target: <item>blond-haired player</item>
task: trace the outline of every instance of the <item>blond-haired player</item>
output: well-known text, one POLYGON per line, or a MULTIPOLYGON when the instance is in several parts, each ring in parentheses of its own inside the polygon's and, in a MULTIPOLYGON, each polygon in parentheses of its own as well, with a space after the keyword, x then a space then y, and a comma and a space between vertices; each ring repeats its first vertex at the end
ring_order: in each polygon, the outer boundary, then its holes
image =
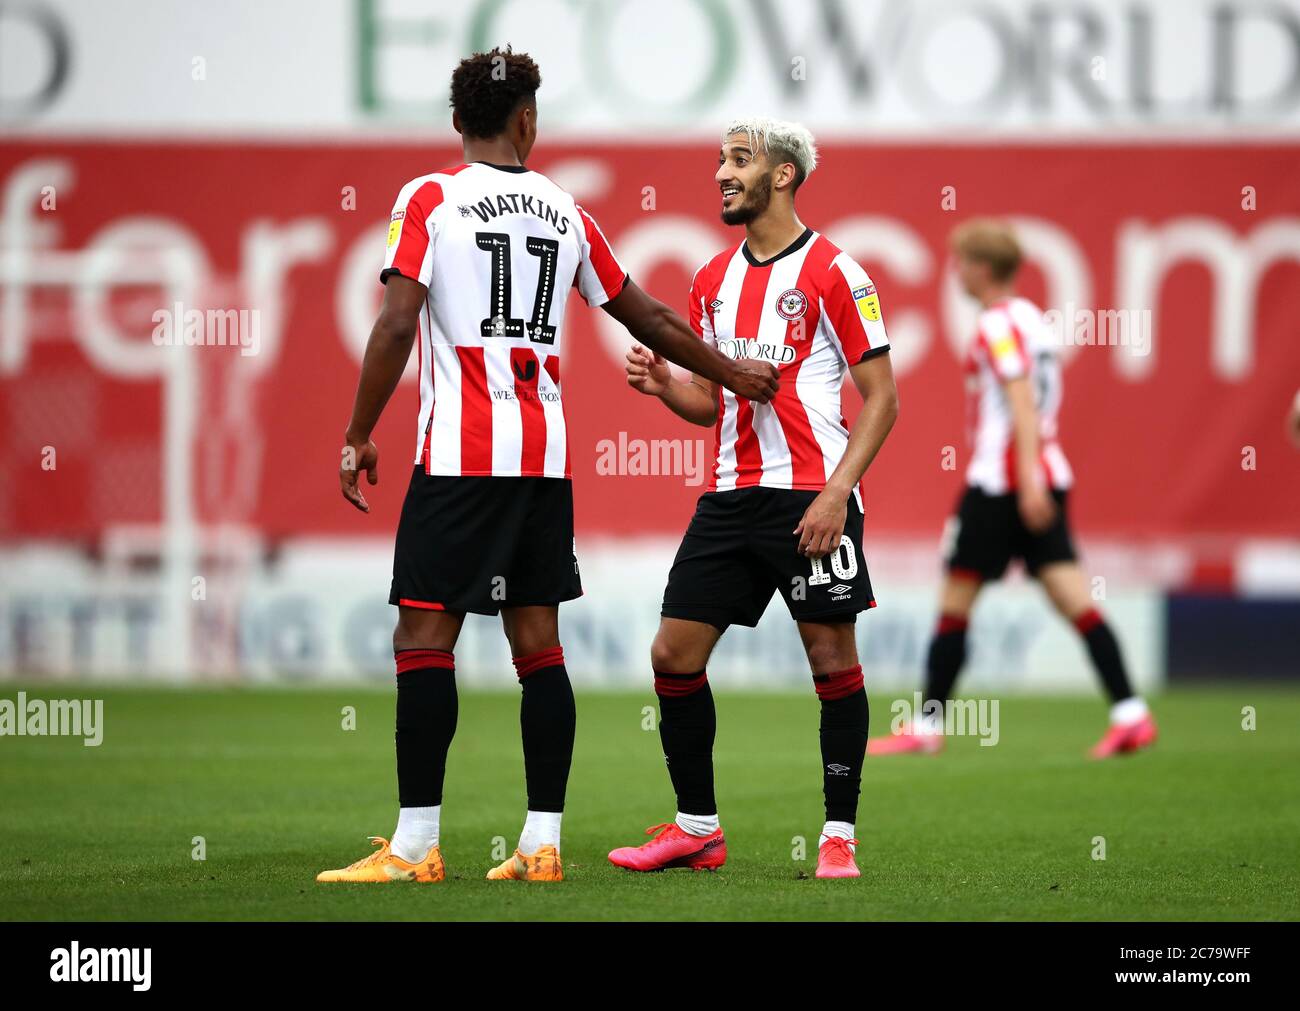
POLYGON ((1054 608, 1078 630, 1111 703, 1109 729, 1090 754, 1099 759, 1148 747, 1156 740, 1156 726, 1144 700, 1133 693, 1117 639, 1091 598, 1072 541, 1066 508, 1073 475, 1057 439, 1057 417, 1062 398, 1062 372, 1042 310, 1014 291, 1023 252, 1012 229, 1000 220, 974 219, 958 227, 950 238, 959 280, 966 293, 980 303, 977 331, 965 363, 973 409, 972 455, 966 474, 967 486, 959 502, 940 602, 940 619, 928 651, 924 714, 901 732, 870 741, 869 754, 932 753, 942 748, 942 707, 950 697, 966 656, 967 627, 971 610, 985 583, 1000 578, 1013 558, 1019 558, 1044 589, 1054 608))

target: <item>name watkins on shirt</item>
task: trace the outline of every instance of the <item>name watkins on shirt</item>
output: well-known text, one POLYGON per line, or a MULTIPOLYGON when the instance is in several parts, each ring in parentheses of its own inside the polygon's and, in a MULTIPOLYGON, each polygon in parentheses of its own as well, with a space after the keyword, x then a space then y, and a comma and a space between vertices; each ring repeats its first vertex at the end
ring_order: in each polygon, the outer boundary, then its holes
POLYGON ((462 217, 469 217, 472 213, 485 223, 502 214, 529 214, 545 222, 557 230, 559 234, 564 235, 568 232, 569 220, 557 209, 550 206, 540 198, 532 194, 510 193, 506 194, 489 195, 473 203, 461 203, 458 209, 462 217))
POLYGON ((793 346, 786 344, 763 343, 754 338, 718 338, 717 347, 720 353, 734 360, 745 359, 757 359, 767 361, 777 365, 791 363, 796 358, 796 350, 793 346))

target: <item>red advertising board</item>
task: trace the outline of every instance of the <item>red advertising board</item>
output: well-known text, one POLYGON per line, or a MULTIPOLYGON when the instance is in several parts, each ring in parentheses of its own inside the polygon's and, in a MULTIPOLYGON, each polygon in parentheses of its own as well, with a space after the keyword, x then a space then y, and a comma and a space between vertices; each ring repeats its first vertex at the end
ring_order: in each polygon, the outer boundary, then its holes
MULTIPOLYGON (((5 268, 0 274, 0 538, 95 537, 112 524, 153 522, 161 515, 165 356, 186 353, 195 361, 192 501, 202 521, 246 523, 269 537, 392 532, 415 447, 415 387, 404 383, 377 431, 382 479, 365 518, 341 501, 334 472, 358 370, 358 347, 381 291, 377 278, 390 203, 405 180, 460 160, 457 150, 400 145, 22 142, 0 152, 5 268), (258 355, 229 348, 179 349, 153 346, 153 311, 169 304, 171 289, 115 271, 133 257, 104 257, 109 247, 160 242, 172 252, 140 256, 199 286, 185 289, 207 306, 260 309, 258 355)), ((978 213, 1016 216, 1034 256, 1022 282, 1025 294, 1062 311, 1075 340, 1066 367, 1061 441, 1077 472, 1076 521, 1085 532, 1123 537, 1275 536, 1296 534, 1300 457, 1286 440, 1283 419, 1300 383, 1300 150, 1294 146, 1078 145, 976 146, 832 144, 798 198, 801 217, 862 261, 877 283, 895 351, 902 406, 900 420, 866 482, 868 524, 879 533, 935 535, 958 490, 966 456, 960 343, 967 335, 945 296, 946 235, 957 220, 978 213), (1093 310, 1141 310, 1148 350, 1092 344, 1073 322, 1093 310)), ((542 141, 532 166, 572 186, 641 285, 682 311, 694 266, 742 236, 719 222, 714 151, 705 146, 550 147, 542 141)), ((580 302, 571 308, 563 376, 581 534, 677 534, 701 488, 676 477, 599 474, 601 447, 642 439, 701 439, 711 461, 712 431, 692 428, 625 387, 617 341, 580 302)))

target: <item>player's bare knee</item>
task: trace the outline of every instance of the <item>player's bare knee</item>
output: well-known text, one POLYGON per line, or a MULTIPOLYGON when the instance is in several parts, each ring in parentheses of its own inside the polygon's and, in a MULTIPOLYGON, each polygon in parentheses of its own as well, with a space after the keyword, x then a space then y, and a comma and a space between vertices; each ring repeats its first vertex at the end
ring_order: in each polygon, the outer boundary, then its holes
POLYGON ((528 607, 502 610, 503 628, 514 657, 528 656, 560 646, 557 608, 528 607))
POLYGON ((658 673, 688 673, 704 669, 707 663, 707 653, 703 653, 693 644, 679 642, 661 632, 652 643, 650 657, 652 670, 658 673))
POLYGON ((543 650, 551 650, 560 645, 559 631, 544 625, 524 625, 506 630, 506 640, 510 645, 511 656, 530 656, 543 650))
POLYGON ((854 666, 858 663, 856 641, 856 626, 850 622, 832 624, 812 623, 800 623, 799 629, 810 668, 814 674, 825 674, 843 670, 854 666))
POLYGON ((512 656, 517 657, 529 656, 559 647, 558 636, 553 633, 548 634, 532 631, 508 638, 512 656))
POLYGON ((940 608, 943 614, 955 617, 968 618, 982 586, 980 579, 964 575, 955 575, 950 573, 945 580, 940 595, 940 608))
POLYGON ((652 642, 650 654, 650 660, 652 669, 657 672, 678 672, 683 670, 681 662, 683 654, 674 644, 666 640, 661 632, 652 642))
POLYGON ((1090 599, 1062 598, 1058 599, 1049 595, 1049 599, 1057 613, 1072 625, 1091 611, 1096 610, 1090 599))
POLYGON ((1056 563, 1044 567, 1034 574, 1045 592, 1050 602, 1060 615, 1072 622, 1094 608, 1095 604, 1088 591, 1086 580, 1081 569, 1073 563, 1056 563))
POLYGON ((394 652, 409 649, 431 649, 450 650, 454 648, 463 616, 442 612, 425 611, 401 606, 393 637, 394 652))
POLYGON ((836 640, 821 640, 806 646, 807 659, 811 670, 816 674, 824 674, 842 670, 855 666, 858 662, 855 647, 836 640))
POLYGON ((442 648, 432 644, 433 637, 424 632, 424 630, 404 623, 399 619, 393 634, 393 648, 395 653, 403 650, 416 649, 431 649, 442 648))
POLYGON ((705 668, 713 648, 721 634, 721 630, 706 623, 668 618, 663 618, 651 646, 651 666, 654 671, 675 673, 700 671, 705 668))

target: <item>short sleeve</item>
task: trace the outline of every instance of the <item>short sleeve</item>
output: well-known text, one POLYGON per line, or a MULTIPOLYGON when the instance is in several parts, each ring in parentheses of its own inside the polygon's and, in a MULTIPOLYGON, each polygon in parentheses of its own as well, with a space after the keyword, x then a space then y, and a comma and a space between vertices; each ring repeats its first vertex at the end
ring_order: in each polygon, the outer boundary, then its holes
POLYGON ((391 215, 387 235, 386 254, 379 280, 386 283, 388 277, 395 273, 419 282, 427 287, 431 284, 433 268, 432 259, 433 242, 430 232, 430 222, 434 212, 443 200, 443 190, 437 182, 416 180, 406 186, 399 194, 391 215))
POLYGON ((693 278, 689 297, 688 316, 690 327, 705 343, 716 347, 716 343, 712 318, 706 299, 710 296, 703 279, 707 272, 705 267, 701 267, 693 278))
POLYGON ((1029 360, 1025 351, 1023 339, 1007 313, 999 311, 987 311, 980 316, 978 343, 984 351, 992 368, 1003 382, 1023 377, 1029 373, 1029 360))
POLYGON ((622 291, 628 280, 628 276, 617 260, 606 238, 592 217, 580 205, 575 205, 583 227, 581 257, 575 283, 588 306, 599 307, 622 291))
POLYGON ((853 366, 890 349, 876 288, 863 268, 845 253, 839 253, 828 268, 822 295, 824 318, 842 350, 846 362, 853 366))

